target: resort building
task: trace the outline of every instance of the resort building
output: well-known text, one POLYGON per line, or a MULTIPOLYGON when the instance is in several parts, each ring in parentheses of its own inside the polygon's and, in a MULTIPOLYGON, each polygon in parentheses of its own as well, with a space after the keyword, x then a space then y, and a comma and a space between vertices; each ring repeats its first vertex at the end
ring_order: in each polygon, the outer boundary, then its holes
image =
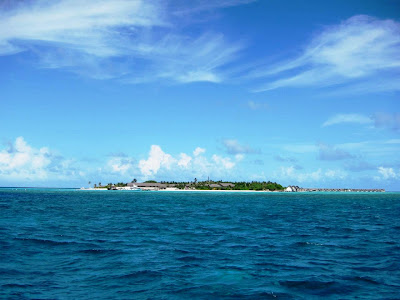
POLYGON ((166 184, 158 183, 151 183, 145 182, 147 183, 128 183, 127 186, 133 187, 131 186, 136 186, 141 189, 144 190, 157 190, 166 189, 167 187, 167 185, 166 184))

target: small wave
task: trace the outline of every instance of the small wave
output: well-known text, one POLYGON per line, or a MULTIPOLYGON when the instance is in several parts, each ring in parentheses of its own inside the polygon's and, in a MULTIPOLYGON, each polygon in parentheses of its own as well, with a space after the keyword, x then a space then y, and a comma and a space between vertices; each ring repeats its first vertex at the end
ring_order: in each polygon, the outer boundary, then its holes
POLYGON ((1 268, 0 269, 0 274, 5 275, 14 275, 12 276, 23 274, 21 271, 13 269, 1 268))
POLYGON ((28 242, 36 244, 47 245, 56 246, 60 246, 75 245, 91 247, 96 247, 96 245, 91 244, 72 241, 59 241, 46 239, 34 238, 19 238, 17 237, 13 239, 16 240, 24 242, 28 242))
POLYGON ((27 284, 22 284, 12 283, 8 283, 10 284, 5 284, 1 286, 4 288, 29 288, 33 287, 33 285, 27 284))
POLYGON ((40 244, 57 245, 63 245, 74 244, 78 244, 75 242, 61 241, 57 241, 45 239, 29 238, 13 238, 16 240, 27 242, 37 243, 40 244))
POLYGON ((142 271, 138 271, 130 273, 117 276, 117 278, 123 279, 138 278, 144 277, 153 278, 162 276, 162 274, 160 272, 148 270, 140 270, 142 271))
POLYGON ((286 281, 279 281, 279 284, 286 287, 310 290, 319 290, 328 288, 336 284, 336 282, 332 281, 324 282, 326 281, 310 280, 288 280, 286 281))
POLYGON ((387 271, 398 271, 400 268, 400 263, 394 262, 390 264, 386 267, 380 269, 382 270, 387 271))
POLYGON ((390 245, 397 245, 398 242, 390 240, 391 241, 383 241, 383 243, 390 245))
POLYGON ((186 254, 190 253, 190 251, 188 251, 180 249, 174 249, 175 252, 186 254))
POLYGON ((251 246, 251 245, 233 244, 229 244, 231 245, 227 245, 226 247, 232 249, 241 249, 256 248, 260 248, 259 246, 255 245, 251 246))
POLYGON ((358 286, 347 284, 342 283, 335 281, 309 280, 289 280, 287 281, 279 281, 280 285, 284 286, 290 289, 295 289, 303 293, 305 292, 309 294, 321 296, 343 295, 347 295, 349 293, 354 291, 358 286))
POLYGON ((357 271, 366 272, 374 272, 380 270, 379 268, 373 267, 354 267, 353 269, 357 271))
POLYGON ((329 231, 333 229, 331 227, 321 226, 316 226, 315 229, 318 229, 324 231, 329 231))
POLYGON ((296 246, 326 246, 325 244, 313 242, 297 242, 293 244, 296 246))
POLYGON ((376 285, 378 285, 381 283, 372 278, 367 276, 355 276, 353 277, 349 277, 345 278, 346 280, 353 281, 357 282, 358 281, 369 283, 376 285))
POLYGON ((96 254, 104 254, 113 253, 117 253, 121 252, 119 250, 109 249, 85 249, 80 251, 81 253, 96 254))
POLYGON ((187 256, 178 257, 177 260, 186 262, 195 261, 203 260, 205 259, 194 256, 189 256, 191 255, 187 256))
POLYGON ((190 263, 180 266, 180 268, 198 268, 202 266, 201 264, 190 263))

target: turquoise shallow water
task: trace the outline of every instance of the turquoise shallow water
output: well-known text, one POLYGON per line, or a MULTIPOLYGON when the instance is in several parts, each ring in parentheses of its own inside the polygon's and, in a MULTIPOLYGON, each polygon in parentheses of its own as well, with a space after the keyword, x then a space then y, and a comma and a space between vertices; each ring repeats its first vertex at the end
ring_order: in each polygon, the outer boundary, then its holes
POLYGON ((237 299, 246 298, 311 299, 315 298, 348 299, 356 298, 385 299, 400 299, 400 193, 369 194, 277 193, 208 193, 142 192, 0 189, 0 298, 81 299, 103 298, 166 299, 237 299))

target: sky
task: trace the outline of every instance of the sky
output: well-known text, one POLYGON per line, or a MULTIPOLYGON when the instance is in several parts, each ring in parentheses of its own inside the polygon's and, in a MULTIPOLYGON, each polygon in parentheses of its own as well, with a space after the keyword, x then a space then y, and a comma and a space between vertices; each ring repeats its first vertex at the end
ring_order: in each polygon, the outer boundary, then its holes
POLYGON ((146 0, 83 0, 3 0, 0 6, 0 186, 87 187, 89 183, 129 182, 133 180, 182 181, 204 180, 243 181, 274 181, 286 186, 341 188, 383 188, 394 191, 400 191, 400 2, 396 0, 299 1, 265 0, 168 1, 146 0))

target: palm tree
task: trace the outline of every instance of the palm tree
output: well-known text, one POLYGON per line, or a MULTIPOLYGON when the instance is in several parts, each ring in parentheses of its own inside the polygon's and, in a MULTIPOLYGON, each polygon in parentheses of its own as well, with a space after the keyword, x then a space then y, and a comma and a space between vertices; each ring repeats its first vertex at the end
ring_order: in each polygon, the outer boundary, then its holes
POLYGON ((91 181, 88 182, 89 188, 91 184, 91 181))

